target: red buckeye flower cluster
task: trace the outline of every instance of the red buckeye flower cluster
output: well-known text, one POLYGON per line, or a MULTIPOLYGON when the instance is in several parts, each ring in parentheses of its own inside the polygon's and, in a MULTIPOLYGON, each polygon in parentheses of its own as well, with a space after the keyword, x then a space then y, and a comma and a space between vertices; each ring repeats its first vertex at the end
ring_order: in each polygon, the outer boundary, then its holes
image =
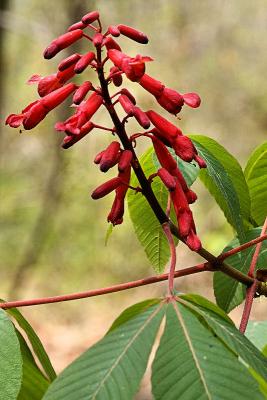
POLYGON ((65 133, 62 148, 69 148, 95 129, 101 129, 117 137, 121 141, 113 140, 104 150, 97 154, 94 161, 104 173, 117 165, 117 175, 95 189, 92 194, 92 199, 99 199, 115 190, 115 199, 107 219, 114 225, 121 224, 123 220, 125 196, 129 188, 145 193, 142 188, 130 188, 131 168, 135 170, 140 167, 134 148, 137 139, 141 136, 150 137, 161 168, 151 177, 146 177, 146 184, 150 185, 154 176, 158 175, 169 192, 176 215, 181 239, 194 251, 198 251, 202 246, 196 234, 195 226, 190 206, 197 198, 196 194, 189 188, 176 162, 168 148, 172 148, 176 155, 186 162, 196 162, 201 169, 206 166, 205 162, 198 154, 191 140, 182 133, 181 129, 153 110, 145 111, 138 107, 134 97, 127 88, 122 88, 110 97, 109 84, 120 87, 125 77, 131 81, 136 82, 152 95, 160 106, 171 114, 177 115, 185 105, 195 108, 200 105, 200 97, 195 93, 182 94, 173 89, 167 87, 161 82, 146 73, 146 63, 153 61, 151 57, 138 54, 132 57, 122 52, 121 48, 115 39, 121 35, 141 44, 145 44, 149 41, 145 34, 131 27, 124 25, 111 26, 103 33, 98 11, 94 11, 87 14, 78 22, 69 27, 65 33, 52 41, 44 52, 44 58, 51 59, 64 49, 83 38, 90 41, 93 49, 84 54, 75 53, 59 62, 57 73, 43 77, 35 74, 29 79, 28 84, 37 84, 39 99, 29 105, 19 114, 10 114, 5 123, 16 129, 22 124, 25 130, 32 129, 43 120, 48 113, 72 95, 72 102, 76 112, 65 121, 55 123, 55 130, 65 133), (92 120, 96 112, 104 105, 112 118, 114 127, 110 128, 96 125, 92 120), (77 75, 82 73, 88 68, 96 70, 100 85, 95 87, 88 79, 79 85, 69 81, 77 75), (144 131, 127 137, 125 125, 129 118, 134 118, 144 131), (126 115, 122 121, 119 120, 116 110, 117 105, 121 106, 126 115), (108 73, 103 72, 105 67, 110 63, 108 73), (101 56, 105 50, 105 57, 101 56))

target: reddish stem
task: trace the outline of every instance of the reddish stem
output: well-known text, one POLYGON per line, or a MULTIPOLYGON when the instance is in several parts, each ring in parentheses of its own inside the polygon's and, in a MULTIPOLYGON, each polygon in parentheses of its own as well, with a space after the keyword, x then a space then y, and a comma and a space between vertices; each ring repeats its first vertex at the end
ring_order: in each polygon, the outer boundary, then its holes
MULTIPOLYGON (((254 274, 257 262, 262 244, 262 242, 259 242, 256 246, 255 252, 254 252, 250 266, 248 273, 248 276, 253 277, 254 277, 254 274)), ((261 237, 263 237, 265 235, 267 227, 267 217, 266 217, 260 236, 261 237)))
MULTIPOLYGON (((167 280, 169 278, 169 274, 164 274, 157 275, 147 278, 115 285, 108 287, 76 293, 56 296, 40 298, 31 299, 27 300, 22 300, 0 303, 0 308, 7 309, 17 307, 22 307, 38 305, 55 303, 93 297, 126 290, 167 280)), ((174 272, 174 278, 193 274, 205 271, 210 271, 208 263, 203 263, 198 265, 182 269, 174 272)))
POLYGON ((168 295, 171 296, 173 295, 174 287, 174 276, 176 264, 176 250, 175 245, 171 231, 168 223, 164 223, 163 225, 162 223, 162 228, 166 236, 169 243, 169 245, 171 256, 171 260, 169 272, 168 287, 169 288, 168 295))
POLYGON ((218 260, 223 261, 227 258, 233 255, 250 247, 258 243, 262 242, 267 239, 267 234, 264 234, 257 238, 243 244, 222 254, 218 256, 218 260))
POLYGON ((247 287, 245 303, 243 312, 239 329, 240 332, 244 334, 248 323, 251 311, 254 298, 256 291, 257 293, 258 282, 259 281, 255 280, 252 285, 248 288, 247 287))

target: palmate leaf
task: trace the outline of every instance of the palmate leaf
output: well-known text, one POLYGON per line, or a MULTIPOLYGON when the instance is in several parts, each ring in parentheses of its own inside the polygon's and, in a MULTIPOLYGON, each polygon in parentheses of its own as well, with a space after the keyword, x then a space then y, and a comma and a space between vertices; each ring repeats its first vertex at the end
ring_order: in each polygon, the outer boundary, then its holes
POLYGON ((202 181, 216 201, 221 209, 224 213, 227 220, 231 224, 238 234, 241 240, 244 240, 245 226, 249 225, 250 213, 250 199, 249 192, 245 178, 241 168, 237 160, 222 146, 214 140, 208 137, 200 135, 190 135, 190 136, 200 155, 207 162, 207 168, 201 170, 199 176, 202 181))
POLYGON ((267 196, 267 141, 257 148, 251 155, 249 159, 244 172, 245 176, 248 186, 250 194, 251 200, 251 214, 252 218, 256 221, 257 225, 262 225, 267 215, 267 204, 266 200, 267 196))
POLYGON ((18 330, 15 331, 19 340, 21 353, 23 364, 23 371, 22 382, 19 394, 16 400, 41 400, 49 385, 48 380, 44 376, 38 367, 25 340, 18 330))
POLYGON ((152 389, 155 400, 191 400, 195 399, 208 400, 242 400, 263 399, 256 381, 252 378, 247 369, 238 359, 236 355, 221 341, 207 325, 201 323, 197 314, 182 304, 178 302, 169 302, 166 314, 166 326, 152 366, 152 389))
POLYGON ((19 341, 16 334, 14 326, 4 311, 0 309, 0 400, 16 400, 20 389, 22 377, 22 357, 21 357, 19 341))
MULTIPOLYGON (((224 311, 229 312, 235 307, 242 303, 245 297, 245 286, 235 280, 220 272, 214 272, 214 291, 217 303, 224 311)), ((255 250, 255 246, 253 246, 237 254, 227 258, 227 263, 247 275, 251 261, 251 260, 255 250)), ((257 268, 266 268, 267 262, 267 243, 263 241, 257 264, 257 268)), ((261 228, 259 227, 246 232, 244 239, 247 242, 260 236, 261 228)), ((240 240, 236 238, 231 241, 223 251, 223 253, 240 245, 240 240)))
POLYGON ((44 397, 44 400, 82 400, 99 399, 97 400, 117 399, 130 400, 138 389, 142 377, 145 371, 150 353, 161 321, 163 317, 165 304, 159 300, 153 301, 150 306, 145 302, 126 311, 121 319, 113 324, 111 331, 99 342, 84 353, 61 373, 56 380, 52 383, 44 397))
POLYGON ((25 333, 26 334, 34 352, 40 363, 48 379, 52 381, 56 378, 56 374, 48 356, 39 338, 27 320, 23 316, 18 309, 12 308, 5 311, 16 320, 18 324, 25 333))
MULTIPOLYGON (((170 256, 168 243, 164 233, 160 224, 156 218, 147 201, 141 193, 136 193, 132 191, 128 191, 128 207, 131 219, 137 236, 145 251, 148 258, 156 272, 162 272, 170 256)), ((151 146, 140 158, 140 163, 147 177, 156 172, 160 167, 159 163, 152 147, 151 146)), ((188 184, 191 185, 197 177, 199 169, 196 165, 183 162, 182 160, 176 157, 178 165, 188 184)), ((164 210, 167 208, 168 192, 160 179, 157 176, 153 181, 152 188, 159 202, 164 210)), ((138 180, 133 172, 131 180, 131 185, 135 187, 139 185, 138 180)), ((176 217, 172 210, 171 214, 171 218, 176 224, 176 217)))
POLYGON ((206 299, 198 295, 185 295, 181 297, 180 301, 185 300, 184 304, 204 320, 225 345, 230 349, 248 365, 260 374, 261 377, 267 381, 267 360, 257 348, 247 337, 240 333, 231 320, 220 308, 206 299))

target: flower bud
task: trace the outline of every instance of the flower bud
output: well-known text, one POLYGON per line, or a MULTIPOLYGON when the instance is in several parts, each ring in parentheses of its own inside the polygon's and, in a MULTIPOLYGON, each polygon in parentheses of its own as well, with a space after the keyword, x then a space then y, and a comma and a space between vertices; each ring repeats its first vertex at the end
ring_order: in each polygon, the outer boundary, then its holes
POLYGON ((104 38, 102 34, 100 33, 96 33, 93 38, 93 43, 95 47, 99 47, 101 46, 103 42, 103 38, 104 38))
POLYGON ((134 115, 134 110, 135 106, 134 105, 127 96, 122 94, 122 95, 119 96, 119 99, 118 99, 122 107, 126 113, 126 114, 130 116, 134 115))
POLYGON ((94 52, 89 52, 85 54, 84 54, 80 59, 75 65, 75 66, 74 70, 76 74, 79 74, 83 72, 91 62, 95 59, 95 55, 94 52))
POLYGON ((145 112, 143 112, 140 108, 135 106, 133 112, 133 114, 135 118, 142 128, 147 129, 150 127, 150 121, 148 117, 145 112))
POLYGON ((77 62, 81 57, 81 55, 77 53, 74 54, 68 57, 61 61, 59 65, 58 64, 58 69, 59 71, 63 71, 65 70, 72 65, 77 63, 77 62))
POLYGON ((195 160, 198 164, 200 168, 206 168, 207 166, 206 161, 199 156, 200 155, 195 154, 194 158, 195 160))
POLYGON ((143 44, 147 44, 148 42, 148 38, 144 33, 133 28, 125 25, 120 24, 117 28, 119 29, 120 33, 129 38, 139 43, 143 44))
POLYGON ((150 110, 146 112, 146 113, 150 120, 157 129, 170 141, 172 141, 178 137, 178 135, 182 135, 182 131, 163 117, 154 111, 150 110))
POLYGON ((182 96, 184 100, 184 103, 193 108, 196 108, 200 106, 201 100, 198 94, 196 93, 185 93, 187 94, 183 94, 182 96))
POLYGON ((91 118, 96 112, 103 103, 103 99, 102 96, 94 92, 84 103, 81 103, 82 109, 84 113, 85 111, 86 117, 87 119, 91 119, 91 118))
POLYGON ((114 39, 110 37, 106 37, 106 39, 105 37, 102 44, 106 47, 107 50, 113 49, 117 49, 115 50, 121 51, 121 47, 119 45, 114 39))
POLYGON ((110 26, 108 27, 108 31, 112 36, 116 37, 120 36, 120 31, 117 26, 110 26))
POLYGON ((144 74, 139 81, 139 83, 143 88, 156 97, 159 97, 162 93, 165 87, 161 82, 157 80, 146 74, 144 74))
POLYGON ((129 91, 128 89, 124 88, 121 90, 121 94, 126 95, 133 104, 136 105, 136 101, 134 97, 129 91))
POLYGON ((166 169, 170 172, 174 169, 178 167, 176 162, 166 147, 160 140, 155 137, 152 137, 153 146, 160 164, 161 164, 162 167, 166 169))
POLYGON ((197 196, 195 192, 190 189, 189 190, 185 192, 186 197, 188 202, 188 204, 192 204, 197 200, 197 196))
POLYGON ((157 173, 160 178, 164 184, 168 189, 170 191, 176 190, 175 189, 176 185, 176 181, 174 177, 164 168, 160 168, 157 173))
POLYGON ((67 136, 64 138, 62 146, 65 150, 66 149, 70 147, 79 141, 89 133, 94 127, 93 123, 91 121, 87 121, 78 131, 78 133, 73 135, 67 136))
POLYGON ((96 20, 99 19, 99 12, 97 11, 93 11, 87 14, 82 17, 82 22, 87 25, 92 23, 96 20))
POLYGON ((69 32, 70 32, 74 30, 81 29, 85 29, 87 26, 87 24, 85 24, 81 21, 78 22, 73 24, 66 30, 69 32))
POLYGON ((95 164, 99 164, 104 153, 104 151, 102 151, 98 153, 95 157, 94 162, 95 164))
POLYGON ((124 172, 131 164, 131 163, 133 156, 131 151, 129 150, 123 150, 120 156, 118 165, 118 169, 120 172, 124 172))
POLYGON ((200 239, 198 237, 192 229, 191 229, 185 241, 189 248, 193 251, 198 252, 201 248, 202 247, 200 239))
POLYGON ((124 208, 124 199, 121 199, 116 195, 110 212, 107 218, 107 221, 111 223, 112 223, 113 226, 121 224, 123 222, 124 208))
POLYGON ((120 177, 117 177, 113 178, 96 188, 91 195, 92 199, 98 199, 103 197, 110 193, 118 187, 121 183, 121 179, 120 177))
POLYGON ((116 87, 120 87, 123 81, 123 80, 120 69, 117 67, 114 66, 110 68, 110 72, 109 77, 116 87))
POLYGON ((120 153, 119 154, 120 149, 120 145, 119 142, 115 141, 113 141, 106 149, 103 154, 101 158, 100 165, 100 169, 102 172, 106 172, 118 162, 120 153))
POLYGON ((177 136, 172 145, 172 146, 175 151, 176 155, 177 155, 183 160, 187 162, 191 162, 195 156, 196 152, 195 148, 191 140, 186 136, 177 136))
POLYGON ((92 87, 92 83, 89 81, 84 81, 81 86, 76 90, 74 94, 73 99, 74 104, 78 105, 79 104, 83 101, 85 97, 92 87))
POLYGON ((69 46, 78 40, 83 36, 83 32, 80 28, 70 32, 68 32, 60 36, 51 42, 49 46, 45 49, 44 53, 44 57, 45 59, 49 59, 53 58, 56 54, 65 48, 69 46))

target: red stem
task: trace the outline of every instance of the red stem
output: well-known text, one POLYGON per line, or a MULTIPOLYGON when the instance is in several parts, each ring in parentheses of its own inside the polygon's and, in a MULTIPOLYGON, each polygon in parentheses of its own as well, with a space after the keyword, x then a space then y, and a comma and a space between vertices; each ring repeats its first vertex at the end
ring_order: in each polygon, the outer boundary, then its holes
MULTIPOLYGON (((253 278, 257 262, 262 244, 262 242, 259 242, 256 246, 255 252, 254 252, 250 266, 248 273, 248 277, 249 276, 253 278)), ((267 217, 266 217, 260 236, 261 237, 263 237, 265 235, 267 227, 267 217)))
POLYGON ((245 303, 243 312, 239 329, 240 332, 244 334, 248 323, 251 311, 254 298, 255 294, 257 290, 258 285, 258 281, 256 279, 248 289, 247 287, 245 303))
POLYGON ((267 239, 267 234, 266 234, 259 236, 259 237, 241 245, 240 246, 230 250, 218 256, 218 260, 223 261, 227 258, 233 255, 250 247, 267 239))
POLYGON ((166 236, 169 243, 170 250, 171 256, 171 260, 169 272, 168 285, 169 291, 168 295, 171 296, 173 295, 174 287, 174 276, 176 264, 176 250, 174 240, 168 223, 164 223, 163 225, 162 223, 162 228, 166 236))
MULTIPOLYGON (((167 280, 170 274, 166 273, 147 278, 115 285, 108 287, 76 293, 56 296, 40 298, 31 299, 27 300, 22 300, 0 303, 0 308, 7 309, 17 307, 22 307, 38 305, 55 303, 80 299, 98 296, 130 289, 163 281, 167 280)), ((206 271, 210 271, 208 263, 203 263, 195 266, 190 267, 174 272, 174 278, 194 274, 200 272, 206 271)))

